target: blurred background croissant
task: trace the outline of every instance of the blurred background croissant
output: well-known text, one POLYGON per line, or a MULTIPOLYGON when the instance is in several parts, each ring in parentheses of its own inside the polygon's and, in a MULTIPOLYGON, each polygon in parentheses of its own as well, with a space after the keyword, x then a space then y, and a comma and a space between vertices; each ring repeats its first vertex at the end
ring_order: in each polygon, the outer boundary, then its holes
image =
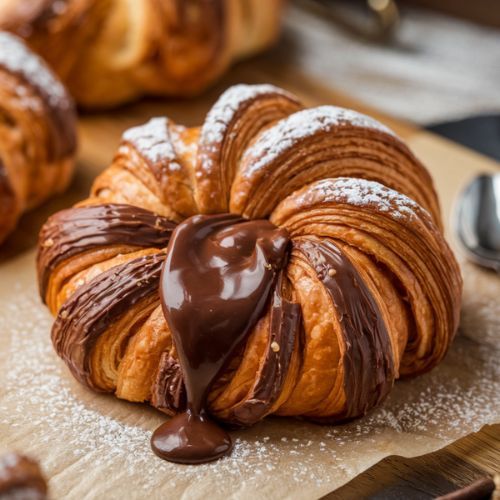
POLYGON ((66 85, 78 104, 85 107, 110 107, 132 100, 144 94, 184 96, 199 93, 225 71, 231 62, 252 54, 270 45, 277 38, 284 0, 165 0, 33 0, 27 1, 3 0, 0 4, 0 29, 11 31, 24 38, 32 48, 48 62, 66 85))

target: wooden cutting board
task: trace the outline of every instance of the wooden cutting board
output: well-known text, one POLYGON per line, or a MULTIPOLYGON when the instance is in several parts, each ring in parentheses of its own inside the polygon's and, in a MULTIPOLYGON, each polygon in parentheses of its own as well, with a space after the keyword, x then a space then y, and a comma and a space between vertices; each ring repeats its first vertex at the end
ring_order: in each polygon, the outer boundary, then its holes
MULTIPOLYGON (((499 167, 495 162, 462 147, 424 131, 412 125, 387 116, 329 87, 323 82, 315 81, 299 72, 295 68, 277 64, 270 58, 263 57, 256 60, 238 65, 222 81, 203 96, 192 100, 181 101, 148 99, 111 112, 83 114, 79 122, 80 148, 76 175, 70 191, 23 217, 16 231, 0 251, 0 263, 8 264, 18 253, 34 248, 39 228, 49 215, 60 208, 66 207, 86 196, 93 178, 108 165, 117 147, 121 133, 130 126, 142 123, 153 116, 166 115, 185 125, 200 124, 205 114, 222 90, 231 84, 244 82, 249 83, 269 82, 283 87, 297 94, 307 105, 332 104, 352 108, 372 115, 385 123, 406 140, 417 155, 429 168, 434 178, 441 201, 445 218, 449 223, 453 201, 468 180, 477 173, 497 171, 499 167)), ((498 445, 498 425, 469 438, 468 446, 459 447, 453 452, 465 461, 473 459, 475 478, 481 471, 492 473, 499 470, 500 452, 498 445)), ((370 484, 378 479, 365 479, 365 486, 356 486, 360 497, 370 492, 370 484)), ((398 467, 397 460, 389 465, 395 471, 398 467)), ((450 223, 447 230, 451 237, 450 223)), ((500 295, 500 279, 497 290, 500 295)), ((403 463, 401 471, 406 469, 403 463)))

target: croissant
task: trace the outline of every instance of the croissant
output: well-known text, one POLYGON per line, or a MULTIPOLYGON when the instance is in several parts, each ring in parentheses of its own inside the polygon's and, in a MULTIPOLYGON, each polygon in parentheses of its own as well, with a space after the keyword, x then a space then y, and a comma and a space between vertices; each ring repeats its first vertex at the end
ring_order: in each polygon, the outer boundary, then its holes
POLYGON ((23 499, 40 500, 45 500, 47 497, 47 484, 38 463, 26 456, 13 452, 0 456, 0 498, 7 500, 23 499))
POLYGON ((358 112, 331 106, 304 109, 296 97, 271 85, 239 85, 229 88, 212 107, 201 127, 186 128, 163 116, 126 131, 113 162, 95 181, 89 198, 52 216, 41 230, 37 263, 41 297, 56 317, 52 332, 53 346, 77 379, 96 391, 110 392, 128 401, 148 402, 172 416, 186 409, 197 385, 212 376, 213 380, 203 388, 207 415, 232 425, 250 426, 269 414, 304 417, 318 422, 334 423, 360 417, 385 399, 397 377, 417 375, 431 369, 444 358, 458 326, 462 285, 459 267, 443 236, 438 202, 429 173, 413 154, 387 127, 358 112), (183 312, 181 302, 192 301, 183 312), (247 292, 254 283, 256 292, 247 292))
POLYGON ((38 205, 54 194, 63 191, 69 182, 72 173, 76 144, 76 117, 73 103, 65 89, 39 57, 29 51, 22 41, 11 34, 0 32, 0 244, 15 226, 20 216, 26 211, 38 205))
POLYGON ((24 38, 34 51, 46 59, 66 85, 78 104, 87 107, 111 107, 134 99, 144 94, 165 95, 192 95, 200 92, 221 75, 232 62, 255 53, 269 46, 277 38, 285 0, 143 0, 137 1, 115 0, 36 0, 21 2, 17 0, 2 0, 0 8, 0 29, 11 31, 24 38))

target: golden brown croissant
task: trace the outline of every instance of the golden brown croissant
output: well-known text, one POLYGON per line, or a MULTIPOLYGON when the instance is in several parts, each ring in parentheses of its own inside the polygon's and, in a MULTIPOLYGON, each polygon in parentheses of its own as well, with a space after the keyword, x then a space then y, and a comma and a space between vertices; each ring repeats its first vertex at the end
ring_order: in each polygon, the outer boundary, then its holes
POLYGON ((2 0, 0 7, 0 29, 11 31, 25 38, 29 45, 50 63, 79 104, 90 107, 110 107, 136 98, 143 94, 168 95, 189 95, 200 92, 224 72, 231 62, 259 51, 272 44, 278 33, 284 0, 142 0, 138 1, 116 0, 33 0, 22 2, 15 0, 2 0))
POLYGON ((20 216, 26 211, 38 205, 49 197, 65 189, 70 179, 73 167, 76 144, 76 120, 73 102, 62 85, 55 77, 39 57, 29 51, 22 41, 13 35, 0 31, 0 243, 11 232, 20 216))
MULTIPOLYGON (((243 231, 255 231, 248 224, 259 225, 256 246, 287 237, 291 241, 255 324, 229 357, 209 389, 207 408, 218 420, 249 426, 269 414, 304 416, 320 422, 336 422, 361 416, 385 399, 397 377, 428 371, 443 359, 457 329, 462 285, 458 266, 442 235, 438 202, 428 172, 405 145, 386 127, 365 115, 332 106, 304 109, 295 96, 270 85, 238 85, 227 90, 214 105, 201 128, 186 128, 166 118, 155 118, 144 125, 127 131, 111 166, 95 180, 90 199, 52 216, 41 230, 38 263, 40 295, 57 318, 52 331, 53 346, 79 380, 95 390, 110 392, 130 401, 146 401, 172 415, 187 405, 179 354, 189 348, 172 338, 173 316, 166 322, 169 305, 159 295, 160 273, 165 261, 164 281, 186 252, 194 259, 217 240, 219 250, 234 251, 243 231), (206 232, 212 223, 224 228, 207 239, 191 240, 185 236, 201 225, 206 232), (236 215, 190 216, 228 213, 236 215)), ((213 285, 198 280, 200 290, 213 285)), ((275 263, 263 266, 276 271, 275 263)))
POLYGON ((23 455, 13 452, 0 456, 0 498, 6 500, 26 499, 35 500, 45 500, 47 497, 47 485, 39 466, 37 462, 23 455))

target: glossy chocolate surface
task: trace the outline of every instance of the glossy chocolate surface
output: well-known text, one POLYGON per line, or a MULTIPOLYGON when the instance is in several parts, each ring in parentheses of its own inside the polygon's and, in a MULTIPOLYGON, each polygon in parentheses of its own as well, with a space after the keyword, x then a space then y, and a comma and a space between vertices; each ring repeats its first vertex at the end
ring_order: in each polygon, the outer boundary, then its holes
POLYGON ((39 235, 39 249, 37 259, 37 266, 41 298, 45 301, 49 278, 53 271, 61 262, 90 250, 115 245, 121 245, 142 248, 156 247, 163 248, 167 246, 171 233, 175 227, 175 223, 148 210, 130 205, 124 204, 100 204, 89 206, 72 208, 63 210, 51 216, 44 225, 39 235))
POLYGON ((152 438, 152 449, 161 457, 174 462, 195 463, 210 461, 230 451, 232 445, 229 436, 208 418, 205 407, 206 396, 214 380, 263 313, 277 274, 284 265, 289 238, 285 231, 264 220, 248 221, 234 215, 223 214, 210 216, 198 215, 187 219, 175 229, 169 244, 161 278, 160 293, 163 310, 171 331, 178 354, 187 394, 187 410, 157 429, 152 438))
POLYGON ((346 395, 346 406, 342 414, 322 419, 313 419, 325 423, 337 423, 341 420, 348 420, 361 416, 385 399, 393 385, 395 373, 389 336, 380 310, 365 282, 343 251, 330 240, 299 240, 294 242, 294 248, 301 252, 314 270, 333 300, 344 339, 346 352, 344 358, 344 388, 346 395))
POLYGON ((267 415, 280 395, 288 373, 294 348, 300 340, 302 313, 300 305, 289 300, 283 294, 284 271, 282 271, 273 293, 271 309, 268 341, 263 361, 260 366, 250 393, 243 402, 232 409, 229 419, 234 425, 248 426, 256 423, 267 415))
MULTIPOLYGON (((95 383, 92 377, 91 363, 92 351, 99 338, 110 326, 135 305, 142 302, 158 303, 157 292, 163 262, 165 257, 164 253, 143 256, 114 267, 102 273, 92 280, 78 288, 76 292, 61 307, 52 329, 52 342, 57 353, 66 362, 76 379, 95 390, 102 390, 95 383)), ((138 316, 135 321, 141 321, 138 316)))

